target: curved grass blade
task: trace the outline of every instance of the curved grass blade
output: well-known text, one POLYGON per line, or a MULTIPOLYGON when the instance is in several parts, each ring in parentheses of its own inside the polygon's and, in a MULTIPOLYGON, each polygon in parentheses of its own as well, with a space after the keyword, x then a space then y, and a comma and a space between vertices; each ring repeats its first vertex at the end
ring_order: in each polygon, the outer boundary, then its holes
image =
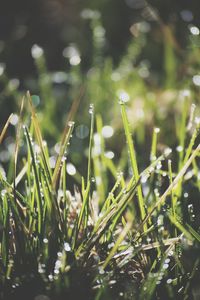
POLYGON ((0 145, 2 142, 8 127, 12 118, 13 114, 11 114, 7 120, 1 132, 0 137, 0 145))
MULTIPOLYGON (((125 107, 124 102, 120 102, 121 106, 122 119, 126 137, 130 157, 131 165, 133 172, 134 177, 136 182, 137 182, 139 178, 139 174, 136 156, 135 150, 131 134, 130 130, 129 125, 128 119, 125 107)), ((137 188, 138 199, 141 217, 142 221, 144 219, 145 215, 144 200, 142 190, 140 183, 137 188)), ((147 225, 145 222, 143 229, 145 232, 147 229, 147 225)))

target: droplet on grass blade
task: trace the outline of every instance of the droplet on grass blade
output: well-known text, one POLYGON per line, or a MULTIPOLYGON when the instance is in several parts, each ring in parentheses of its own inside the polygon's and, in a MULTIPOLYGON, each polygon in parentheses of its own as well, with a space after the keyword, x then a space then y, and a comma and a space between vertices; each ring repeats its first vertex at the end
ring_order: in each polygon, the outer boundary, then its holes
POLYGON ((126 91, 122 90, 118 90, 117 93, 117 94, 118 97, 121 105, 121 102, 124 103, 128 102, 130 100, 130 96, 129 95, 126 91))
POLYGON ((194 26, 189 26, 189 29, 192 35, 199 35, 200 31, 198 27, 194 26))
POLYGON ((106 151, 108 152, 105 152, 105 157, 110 158, 108 159, 113 159, 115 155, 114 152, 110 151, 106 151))
POLYGON ((74 44, 69 45, 71 46, 65 48, 63 51, 63 56, 69 59, 70 64, 74 66, 78 65, 79 63, 80 65, 81 60, 79 52, 77 48, 74 44))
POLYGON ((13 114, 10 120, 10 125, 11 123, 14 127, 18 122, 19 118, 17 114, 13 114))
POLYGON ((109 138, 113 136, 114 131, 112 127, 107 125, 108 126, 104 126, 102 129, 102 136, 105 138, 109 138))
POLYGON ((200 75, 198 74, 193 76, 192 80, 194 84, 194 85, 199 86, 200 86, 200 75))
POLYGON ((77 55, 75 56, 70 57, 69 61, 72 66, 76 66, 80 64, 81 60, 80 56, 77 55))
POLYGON ((74 121, 70 121, 69 120, 68 125, 70 128, 74 126, 75 122, 74 121))
POLYGON ((183 151, 183 147, 180 145, 176 147, 176 151, 178 152, 182 152, 183 151))
POLYGON ((163 268, 164 269, 168 269, 169 265, 168 263, 164 263, 163 268))
POLYGON ((162 163, 159 161, 156 166, 156 169, 159 170, 162 168, 162 163))
POLYGON ((170 278, 168 279, 167 280, 167 284, 171 284, 172 283, 172 279, 170 278))
POLYGON ((64 245, 64 249, 66 252, 70 252, 71 251, 71 247, 70 247, 69 243, 65 242, 64 245))
POLYGON ((53 168, 51 169, 55 168, 56 162, 56 158, 53 156, 49 158, 49 164, 50 168, 53 168))
POLYGON ((146 175, 143 175, 141 179, 141 183, 146 183, 149 177, 149 174, 144 174, 146 175))
POLYGON ((168 147, 168 149, 167 147, 164 151, 164 156, 166 156, 166 157, 170 155, 172 151, 172 149, 168 147))
POLYGON ((94 112, 94 104, 90 104, 89 109, 89 114, 93 114, 94 112))
POLYGON ((44 52, 42 48, 36 44, 34 44, 31 49, 31 53, 33 58, 36 59, 40 58, 43 54, 44 52))
POLYGON ((76 174, 76 170, 75 166, 71 163, 67 163, 66 169, 67 167, 67 173, 72 176, 76 174))
POLYGON ((161 132, 160 131, 160 128, 156 127, 155 129, 154 127, 154 132, 157 133, 161 132))

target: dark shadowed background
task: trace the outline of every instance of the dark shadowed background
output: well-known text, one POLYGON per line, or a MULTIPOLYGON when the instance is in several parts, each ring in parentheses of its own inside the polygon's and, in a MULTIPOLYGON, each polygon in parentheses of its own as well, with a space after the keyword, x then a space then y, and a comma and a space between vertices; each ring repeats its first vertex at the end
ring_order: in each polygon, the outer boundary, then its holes
MULTIPOLYGON (((152 18, 147 9, 147 3, 143 0, 91 0, 81 1, 77 0, 2 0, 0 2, 0 61, 6 64, 8 74, 12 77, 18 77, 22 79, 27 76, 33 75, 35 71, 33 60, 31 56, 31 48, 33 44, 37 44, 44 48, 47 58, 49 69, 64 69, 64 63, 62 53, 63 49, 70 43, 76 43, 82 54, 82 67, 87 69, 90 64, 90 60, 92 48, 91 43, 91 32, 89 22, 82 17, 84 9, 98 10, 102 16, 102 22, 106 32, 106 38, 105 55, 111 56, 116 63, 123 54, 126 48, 128 42, 132 37, 129 30, 130 26, 135 23, 144 19, 151 20, 152 18)), ((175 24, 177 28, 177 35, 179 40, 184 43, 186 25, 189 21, 196 25, 200 24, 199 11, 200 6, 199 1, 191 0, 179 0, 173 1, 151 0, 149 2, 158 13, 163 22, 175 24)))

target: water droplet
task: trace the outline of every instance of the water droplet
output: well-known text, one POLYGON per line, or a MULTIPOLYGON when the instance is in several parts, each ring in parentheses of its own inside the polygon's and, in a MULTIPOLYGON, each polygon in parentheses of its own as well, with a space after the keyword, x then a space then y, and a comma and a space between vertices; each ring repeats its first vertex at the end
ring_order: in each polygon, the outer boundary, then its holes
POLYGON ((156 169, 159 170, 162 168, 162 163, 159 161, 156 166, 156 169))
POLYGON ((192 79, 192 80, 194 84, 194 85, 199 86, 200 86, 200 75, 198 74, 199 75, 194 75, 192 79))
POLYGON ((199 125, 200 123, 200 117, 195 117, 195 121, 194 119, 196 125, 199 125))
POLYGON ((192 35, 199 35, 200 31, 198 27, 194 26, 190 26, 189 29, 192 35))
POLYGON ((105 152, 105 157, 110 158, 108 159, 113 159, 115 155, 114 152, 110 151, 106 151, 108 152, 105 152))
POLYGON ((114 285, 116 282, 116 280, 110 280, 109 283, 109 285, 114 285))
POLYGON ((34 44, 31 49, 31 53, 33 58, 36 59, 40 58, 43 54, 44 52, 42 48, 36 44, 34 44))
POLYGON ((93 114, 94 112, 94 104, 90 104, 89 109, 89 114, 93 114))
POLYGON ((124 90, 119 90, 117 91, 117 95, 119 99, 119 101, 122 101, 120 102, 125 103, 129 101, 130 99, 130 97, 128 93, 124 90))
POLYGON ((164 154, 166 157, 171 154, 172 150, 171 148, 167 148, 164 150, 164 154))
POLYGON ((108 244, 108 249, 114 248, 112 247, 115 245, 113 241, 112 243, 108 244))
POLYGON ((102 136, 105 138, 109 138, 113 136, 114 131, 112 127, 110 126, 104 126, 102 129, 102 136))
POLYGON ((105 273, 104 269, 100 267, 99 270, 99 274, 103 274, 102 275, 105 273))
POLYGON ((80 54, 77 48, 74 44, 69 45, 71 46, 65 48, 63 51, 63 56, 69 59, 70 64, 74 66, 79 65, 81 61, 80 54))
POLYGON ((142 175, 141 179, 141 183, 143 183, 143 184, 147 182, 147 180, 149 177, 149 175, 147 174, 143 175, 142 175))
POLYGON ((171 284, 172 283, 172 279, 170 278, 168 279, 167 280, 167 284, 171 284))
POLYGON ((91 180, 94 184, 96 180, 95 181, 95 177, 91 177, 91 180))
POLYGON ((81 60, 80 56, 76 55, 75 55, 69 58, 69 60, 70 64, 74 66, 76 66, 80 64, 81 60))
POLYGON ((183 147, 180 145, 176 147, 177 152, 182 152, 183 151, 183 147))
POLYGON ((164 269, 168 269, 169 265, 170 264, 164 263, 163 268, 164 269))
POLYGON ((67 163, 66 169, 67 167, 67 173, 72 176, 76 174, 76 170, 75 166, 71 163, 67 163))
POLYGON ((10 122, 14 127, 18 122, 19 118, 17 114, 13 114, 10 120, 10 122))
POLYGON ((70 128, 74 126, 75 122, 74 121, 70 121, 69 120, 68 125, 70 128))
POLYGON ((154 132, 157 133, 159 133, 160 132, 160 128, 154 128, 154 132))
POLYGON ((55 168, 56 163, 56 159, 55 156, 53 156, 49 158, 49 164, 50 168, 53 168, 51 169, 55 168))
POLYGON ((64 244, 64 248, 66 252, 70 252, 71 251, 71 247, 70 247, 69 243, 65 242, 64 244))
POLYGON ((186 98, 190 97, 191 93, 190 90, 186 89, 184 91, 183 89, 180 93, 180 96, 184 98, 186 98))
POLYGON ((1 192, 1 196, 4 197, 7 193, 7 192, 4 188, 1 192))

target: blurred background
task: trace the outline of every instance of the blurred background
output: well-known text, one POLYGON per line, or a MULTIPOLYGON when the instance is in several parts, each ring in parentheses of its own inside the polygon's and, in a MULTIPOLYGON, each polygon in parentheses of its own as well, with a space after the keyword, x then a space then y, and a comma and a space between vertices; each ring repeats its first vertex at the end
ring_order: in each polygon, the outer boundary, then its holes
MULTIPOLYGON (((101 115, 103 124, 111 126, 116 138, 112 138, 113 133, 106 137, 106 146, 110 152, 111 159, 119 158, 122 151, 124 133, 121 124, 120 111, 117 100, 127 101, 127 110, 132 128, 136 137, 136 146, 141 153, 148 153, 151 141, 151 134, 154 126, 163 127, 160 140, 173 148, 177 146, 177 136, 170 133, 178 131, 179 123, 174 120, 174 112, 177 119, 181 109, 179 102, 183 94, 183 90, 190 94, 193 102, 198 104, 200 81, 200 64, 199 55, 200 39, 199 32, 200 20, 199 16, 200 4, 198 0, 178 0, 174 1, 150 0, 84 0, 0 0, 0 123, 1 129, 11 112, 18 113, 22 96, 29 89, 31 93, 33 101, 41 121, 41 128, 45 138, 52 147, 58 140, 62 132, 68 114, 73 101, 80 94, 80 90, 84 90, 78 111, 75 118, 76 123, 75 132, 71 144, 71 151, 72 161, 77 164, 81 163, 83 151, 88 144, 89 122, 88 110, 90 103, 94 104, 96 113, 101 115), (145 140, 146 146, 144 150, 143 144, 145 140)), ((9 147, 11 154, 13 141, 10 137, 5 143, 3 151, 9 147)), ((4 162, 9 160, 8 151, 5 158, 1 151, 0 160, 4 162)), ((12 125, 17 125, 17 114, 12 125)), ((141 164, 146 164, 141 154, 141 164)))
MULTIPOLYGON (((130 30, 132 25, 144 21, 149 22, 143 30, 148 31, 150 26, 154 28, 154 37, 152 37, 150 52, 152 52, 152 43, 162 43, 162 39, 159 35, 159 28, 160 26, 155 14, 157 14, 162 22, 167 25, 174 26, 173 31, 177 39, 177 43, 184 47, 188 36, 188 25, 191 24, 198 26, 200 21, 199 14, 200 5, 198 0, 180 0, 174 1, 170 0, 166 2, 159 0, 152 0, 147 2, 144 0, 110 0, 104 1, 87 0, 83 1, 77 0, 18 0, 14 1, 10 0, 0 0, 0 62, 6 64, 6 69, 9 76, 13 76, 23 80, 29 76, 33 76, 36 72, 33 59, 31 55, 31 49, 34 44, 41 46, 45 51, 49 70, 56 70, 60 69, 65 70, 67 67, 66 62, 63 57, 63 51, 65 47, 72 43, 77 46, 81 54, 81 67, 86 70, 90 67, 92 54, 94 46, 92 42, 92 20, 100 18, 105 33, 104 56, 111 56, 116 65, 125 53, 128 44, 133 37, 130 30)), ((156 53, 147 53, 154 63, 154 66, 159 72, 162 67, 156 53)), ((97 35, 104 34, 99 31, 97 35)))

